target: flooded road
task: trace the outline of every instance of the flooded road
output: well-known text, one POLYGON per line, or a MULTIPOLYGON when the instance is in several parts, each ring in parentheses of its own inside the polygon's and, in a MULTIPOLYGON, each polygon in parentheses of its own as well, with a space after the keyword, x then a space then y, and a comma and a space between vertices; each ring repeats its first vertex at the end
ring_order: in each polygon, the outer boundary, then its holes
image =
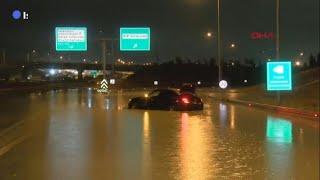
POLYGON ((75 90, 53 91, 12 96, 13 99, 2 98, 1 111, 0 118, 7 121, 20 119, 25 121, 25 134, 31 137, 16 146, 10 151, 0 157, 0 179, 75 179, 79 180, 96 179, 238 179, 319 179, 319 123, 301 118, 280 115, 270 112, 238 105, 222 103, 209 98, 205 93, 200 94, 205 103, 204 111, 186 112, 178 112, 139 110, 130 110, 126 108, 129 98, 142 95, 148 91, 113 92, 108 96, 97 93, 92 89, 73 89, 75 90))

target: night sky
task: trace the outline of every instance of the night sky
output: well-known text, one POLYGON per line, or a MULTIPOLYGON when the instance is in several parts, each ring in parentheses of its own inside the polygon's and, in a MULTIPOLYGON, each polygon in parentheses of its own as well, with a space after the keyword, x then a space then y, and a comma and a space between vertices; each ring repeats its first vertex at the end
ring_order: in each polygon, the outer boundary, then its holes
MULTIPOLYGON (((158 57, 163 61, 171 60, 176 56, 193 59, 201 59, 216 56, 217 52, 216 35, 217 29, 216 12, 216 0, 113 0, 92 0, 88 1, 82 0, 54 0, 50 1, 42 0, 33 1, 29 0, 1 0, 0 5, 1 14, 0 18, 0 48, 7 48, 8 56, 21 57, 28 51, 35 49, 42 53, 49 52, 54 52, 54 26, 84 26, 88 27, 89 45, 89 51, 81 55, 91 58, 98 58, 100 54, 100 47, 96 41, 101 29, 105 37, 118 37, 120 27, 151 27, 152 35, 152 51, 148 53, 116 53, 120 57, 124 56, 143 61, 154 60, 158 57), (11 11, 16 8, 28 12, 31 19, 27 21, 16 21, 11 18, 11 11), (209 31, 213 31, 213 38, 209 39, 204 36, 209 31)), ((275 32, 275 0, 222 0, 222 35, 225 57, 232 56, 263 58, 262 50, 266 54, 274 55, 274 40, 253 40, 249 37, 251 32, 275 32), (230 43, 235 43, 238 47, 232 51, 229 47, 230 43)), ((308 56, 319 52, 319 0, 281 0, 281 58, 295 58, 302 51, 308 56)))

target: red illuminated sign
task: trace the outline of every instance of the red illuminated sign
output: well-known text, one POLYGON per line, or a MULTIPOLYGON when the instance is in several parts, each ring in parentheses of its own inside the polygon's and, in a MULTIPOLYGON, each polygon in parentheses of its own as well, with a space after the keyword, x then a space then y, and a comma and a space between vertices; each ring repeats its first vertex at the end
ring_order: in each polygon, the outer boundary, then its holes
POLYGON ((265 39, 273 39, 274 37, 274 33, 272 32, 253 32, 249 35, 252 37, 250 38, 254 40, 265 39))

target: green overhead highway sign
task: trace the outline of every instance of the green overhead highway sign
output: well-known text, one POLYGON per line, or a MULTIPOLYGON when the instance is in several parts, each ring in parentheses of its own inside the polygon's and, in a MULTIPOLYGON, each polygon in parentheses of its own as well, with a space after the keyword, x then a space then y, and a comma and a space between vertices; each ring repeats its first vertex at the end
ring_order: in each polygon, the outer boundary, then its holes
POLYGON ((292 71, 291 62, 289 61, 283 62, 285 61, 281 61, 277 62, 268 62, 267 65, 267 90, 270 91, 277 91, 292 90, 292 71))
POLYGON ((151 36, 150 32, 150 28, 120 28, 120 51, 150 51, 150 36, 151 36))
POLYGON ((55 28, 56 46, 56 51, 87 51, 87 28, 85 27, 57 27, 55 28))

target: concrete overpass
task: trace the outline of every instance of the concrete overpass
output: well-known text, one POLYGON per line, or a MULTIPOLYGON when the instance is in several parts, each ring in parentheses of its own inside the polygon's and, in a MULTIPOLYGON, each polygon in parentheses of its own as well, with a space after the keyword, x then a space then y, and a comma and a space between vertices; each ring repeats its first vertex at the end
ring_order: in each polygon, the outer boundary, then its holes
MULTIPOLYGON (((74 69, 78 71, 78 78, 82 80, 82 72, 85 70, 103 70, 102 65, 101 63, 95 64, 97 63, 80 63, 60 62, 32 62, 27 64, 13 65, 1 66, 0 69, 9 71, 7 70, 17 69, 15 70, 21 69, 23 74, 27 74, 34 69, 74 69)), ((119 72, 135 72, 140 69, 143 68, 143 65, 114 65, 114 70, 119 72)), ((112 70, 112 66, 111 64, 107 64, 106 66, 106 70, 112 70)))

